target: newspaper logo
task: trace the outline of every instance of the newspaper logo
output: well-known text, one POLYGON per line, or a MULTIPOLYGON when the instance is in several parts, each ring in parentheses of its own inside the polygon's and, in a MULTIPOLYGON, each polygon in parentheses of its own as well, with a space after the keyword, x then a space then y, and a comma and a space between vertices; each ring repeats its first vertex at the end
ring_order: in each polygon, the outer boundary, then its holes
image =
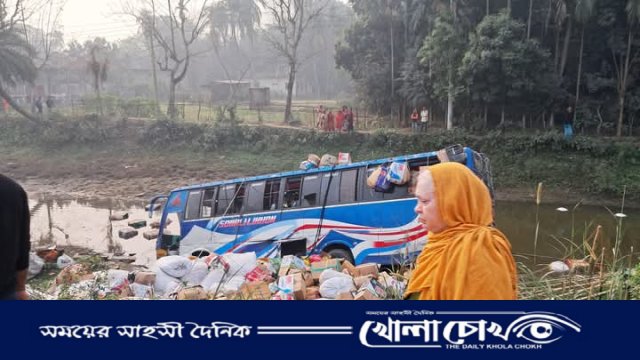
POLYGON ((362 345, 372 348, 434 348, 457 349, 540 349, 544 346, 559 340, 569 332, 579 333, 582 329, 579 324, 565 316, 560 314, 541 312, 487 313, 475 312, 435 312, 432 318, 416 320, 401 320, 388 316, 385 321, 366 321, 362 326, 359 333, 359 339, 362 345), (468 319, 460 319, 462 315, 468 319), (447 320, 448 316, 454 319, 447 320))

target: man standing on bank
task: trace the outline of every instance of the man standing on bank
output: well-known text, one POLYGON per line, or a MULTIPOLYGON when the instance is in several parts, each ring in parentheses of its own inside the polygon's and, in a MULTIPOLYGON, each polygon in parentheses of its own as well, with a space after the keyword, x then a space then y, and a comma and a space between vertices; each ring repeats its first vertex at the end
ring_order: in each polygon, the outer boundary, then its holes
POLYGON ((506 236, 492 225, 493 219, 492 203, 488 188, 471 170, 458 163, 448 162, 431 166, 420 172, 416 189, 417 202, 416 211, 420 221, 428 231, 428 241, 418 258, 405 293, 405 298, 420 300, 515 300, 517 296, 517 283, 515 262, 511 253, 511 246, 506 236))
POLYGON ((28 295, 26 291, 26 284, 29 262, 30 240, 30 218, 27 195, 23 188, 14 181, 0 174, 0 300, 28 300, 28 295))

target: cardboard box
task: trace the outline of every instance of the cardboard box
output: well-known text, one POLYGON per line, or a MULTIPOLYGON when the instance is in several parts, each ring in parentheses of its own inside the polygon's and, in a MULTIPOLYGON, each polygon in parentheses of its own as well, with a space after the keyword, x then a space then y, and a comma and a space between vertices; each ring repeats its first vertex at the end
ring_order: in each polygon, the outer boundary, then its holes
POLYGON ((353 294, 350 292, 341 292, 336 296, 335 300, 353 300, 355 299, 353 294))
POLYGON ((355 277, 354 279, 354 283, 357 289, 359 289, 365 284, 369 282, 373 278, 369 275, 365 275, 367 276, 363 276, 355 277))
POLYGON ((386 296, 386 291, 384 287, 376 280, 375 279, 371 279, 370 281, 364 284, 360 287, 359 292, 363 292, 364 291, 368 292, 372 295, 380 299, 384 299, 386 296))
POLYGON ((290 269, 288 275, 292 275, 299 274, 301 275, 306 286, 309 287, 314 286, 316 282, 314 280, 311 272, 306 270, 292 269, 290 269))
POLYGON ((263 281, 268 282, 273 280, 271 274, 268 270, 263 267, 259 266, 257 266, 251 271, 245 275, 246 280, 250 282, 261 282, 263 281))
POLYGON ((287 255, 282 258, 278 275, 280 277, 288 275, 291 271, 295 269, 302 270, 306 270, 306 265, 303 260, 299 258, 292 255, 287 255))
POLYGON ((356 269, 356 267, 348 261, 346 259, 342 264, 343 269, 347 271, 349 275, 354 276, 356 269))
POLYGON ((319 287, 316 286, 306 287, 305 298, 305 300, 313 300, 317 299, 321 297, 319 290, 319 287))
POLYGON ((139 284, 151 286, 150 285, 155 285, 156 275, 154 272, 147 271, 141 271, 137 273, 136 272, 134 282, 139 284))
POLYGON ((339 272, 343 269, 342 268, 338 259, 327 259, 311 264, 311 272, 314 280, 319 280, 321 275, 324 270, 331 269, 335 270, 339 272))
POLYGON ((306 285, 301 273, 297 274, 287 275, 279 278, 278 283, 278 287, 286 294, 292 294, 296 300, 304 300, 306 293, 306 285))
POLYGON ((363 291, 359 291, 356 295, 354 299, 355 300, 380 300, 382 299, 378 297, 371 293, 371 292, 365 290, 363 291))
POLYGON ((208 296, 207 292, 200 286, 195 286, 197 287, 185 288, 180 290, 177 295, 177 300, 207 300, 208 296))
POLYGON ((249 282, 242 285, 239 291, 233 299, 240 300, 267 300, 271 299, 271 292, 269 288, 269 284, 264 281, 259 281, 255 282, 249 282))
POLYGON ((353 275, 354 277, 358 277, 371 275, 374 278, 378 278, 378 265, 374 263, 369 263, 365 264, 359 265, 355 267, 355 271, 353 275))

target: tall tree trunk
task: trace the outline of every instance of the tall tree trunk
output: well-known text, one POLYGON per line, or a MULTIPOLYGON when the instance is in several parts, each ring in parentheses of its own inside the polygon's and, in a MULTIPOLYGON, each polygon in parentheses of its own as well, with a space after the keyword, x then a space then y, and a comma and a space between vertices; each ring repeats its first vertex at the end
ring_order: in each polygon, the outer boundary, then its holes
POLYGON ((567 29, 565 33, 565 35, 562 54, 560 66, 560 70, 559 74, 561 77, 564 75, 564 71, 565 71, 568 54, 569 47, 572 30, 572 25, 573 21, 571 16, 569 16, 568 20, 567 29))
POLYGON ((177 118, 176 99, 176 89, 177 83, 174 81, 173 76, 173 71, 172 74, 170 81, 169 94, 169 99, 167 109, 167 114, 170 119, 174 120, 177 118))
POLYGON ((631 28, 629 31, 627 49, 626 51, 624 64, 619 65, 622 67, 621 72, 621 79, 619 79, 619 87, 618 85, 619 93, 619 113, 616 134, 617 137, 621 137, 624 117, 624 108, 627 84, 628 75, 632 61, 631 60, 631 47, 633 40, 633 33, 631 28))
POLYGON ((290 63, 289 77, 287 85, 287 94, 285 110, 284 119, 284 124, 289 124, 292 120, 292 99, 296 73, 296 66, 295 62, 290 63))
POLYGON ((532 18, 533 0, 529 0, 529 7, 527 25, 527 39, 530 39, 531 29, 532 18))
POLYGON ((154 44, 153 39, 153 35, 151 34, 149 35, 150 49, 150 57, 152 73, 153 85, 154 97, 155 103, 153 107, 156 117, 160 114, 159 96, 158 91, 158 84, 156 68, 156 57, 154 44))
POLYGON ((512 11, 512 2, 511 0, 507 0, 507 10, 509 15, 511 15, 512 11))
POLYGON ((0 88, 0 98, 1 98, 5 99, 10 106, 20 114, 29 120, 36 123, 41 123, 40 119, 39 119, 31 114, 27 111, 23 109, 20 105, 16 103, 13 99, 5 90, 1 85, 0 88))
POLYGON ((102 103, 101 90, 100 80, 98 78, 96 85, 97 106, 97 110, 99 115, 102 116, 104 115, 103 107, 102 103))
POLYGON ((486 0, 486 16, 490 15, 490 0, 486 0))
POLYGON ((522 128, 523 130, 526 129, 526 114, 522 114, 522 128))
POLYGON ((447 106, 447 112, 446 129, 450 131, 453 127, 453 116, 454 106, 453 85, 452 80, 450 74, 449 85, 448 97, 447 106))
POLYGON ((484 108, 484 113, 483 126, 483 130, 487 130, 488 128, 488 107, 485 103, 484 108))
POLYGON ((583 60, 584 37, 585 28, 583 25, 581 32, 581 37, 579 55, 579 60, 576 84, 575 106, 574 107, 574 124, 577 117, 577 109, 579 104, 580 94, 581 76, 583 60))

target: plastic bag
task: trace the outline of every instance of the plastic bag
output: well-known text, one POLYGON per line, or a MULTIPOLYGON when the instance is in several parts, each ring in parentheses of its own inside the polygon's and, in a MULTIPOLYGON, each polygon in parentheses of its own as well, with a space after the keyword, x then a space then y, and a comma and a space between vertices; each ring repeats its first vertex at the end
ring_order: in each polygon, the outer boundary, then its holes
POLYGON ((65 254, 64 254, 57 258, 57 266, 59 269, 63 269, 75 263, 74 259, 69 256, 65 254))
POLYGON ((338 294, 351 291, 355 289, 353 282, 351 278, 343 277, 342 276, 328 279, 324 283, 320 285, 320 293, 324 298, 335 299, 338 294))
POLYGON ((337 271, 333 269, 327 269, 322 272, 320 276, 319 281, 320 285, 321 285, 326 281, 333 278, 337 277, 341 277, 351 279, 349 280, 353 281, 353 279, 350 275, 340 272, 337 271))
POLYGON ((243 278, 248 273, 252 270, 257 266, 257 257, 255 252, 249 252, 245 253, 227 253, 222 256, 225 261, 230 265, 228 271, 230 276, 239 276, 243 278))
POLYGON ((178 279, 168 275, 162 271, 158 271, 155 284, 154 285, 154 291, 157 296, 165 297, 180 290, 182 285, 178 279))
POLYGON ((392 183, 400 185, 406 184, 410 179, 410 171, 408 167, 406 162, 394 162, 389 166, 388 176, 388 180, 392 183))
POLYGON ((380 192, 386 192, 390 190, 392 185, 392 184, 389 180, 388 173, 388 169, 386 166, 382 166, 377 180, 375 185, 374 190, 380 192))
POLYGON ((176 255, 172 255, 170 256, 166 256, 159 259, 156 262, 157 267, 165 273, 170 276, 176 278, 180 278, 186 275, 190 271, 192 266, 191 262, 188 258, 176 255))
POLYGON ((199 285, 205 278, 208 275, 209 271, 208 267, 204 260, 197 259, 192 261, 191 270, 185 275, 180 279, 188 285, 186 286, 192 286, 199 285))
POLYGON ((34 253, 30 253, 29 260, 28 275, 28 279, 30 279, 38 275, 42 270, 44 266, 45 262, 45 260, 41 258, 37 255, 34 253))

